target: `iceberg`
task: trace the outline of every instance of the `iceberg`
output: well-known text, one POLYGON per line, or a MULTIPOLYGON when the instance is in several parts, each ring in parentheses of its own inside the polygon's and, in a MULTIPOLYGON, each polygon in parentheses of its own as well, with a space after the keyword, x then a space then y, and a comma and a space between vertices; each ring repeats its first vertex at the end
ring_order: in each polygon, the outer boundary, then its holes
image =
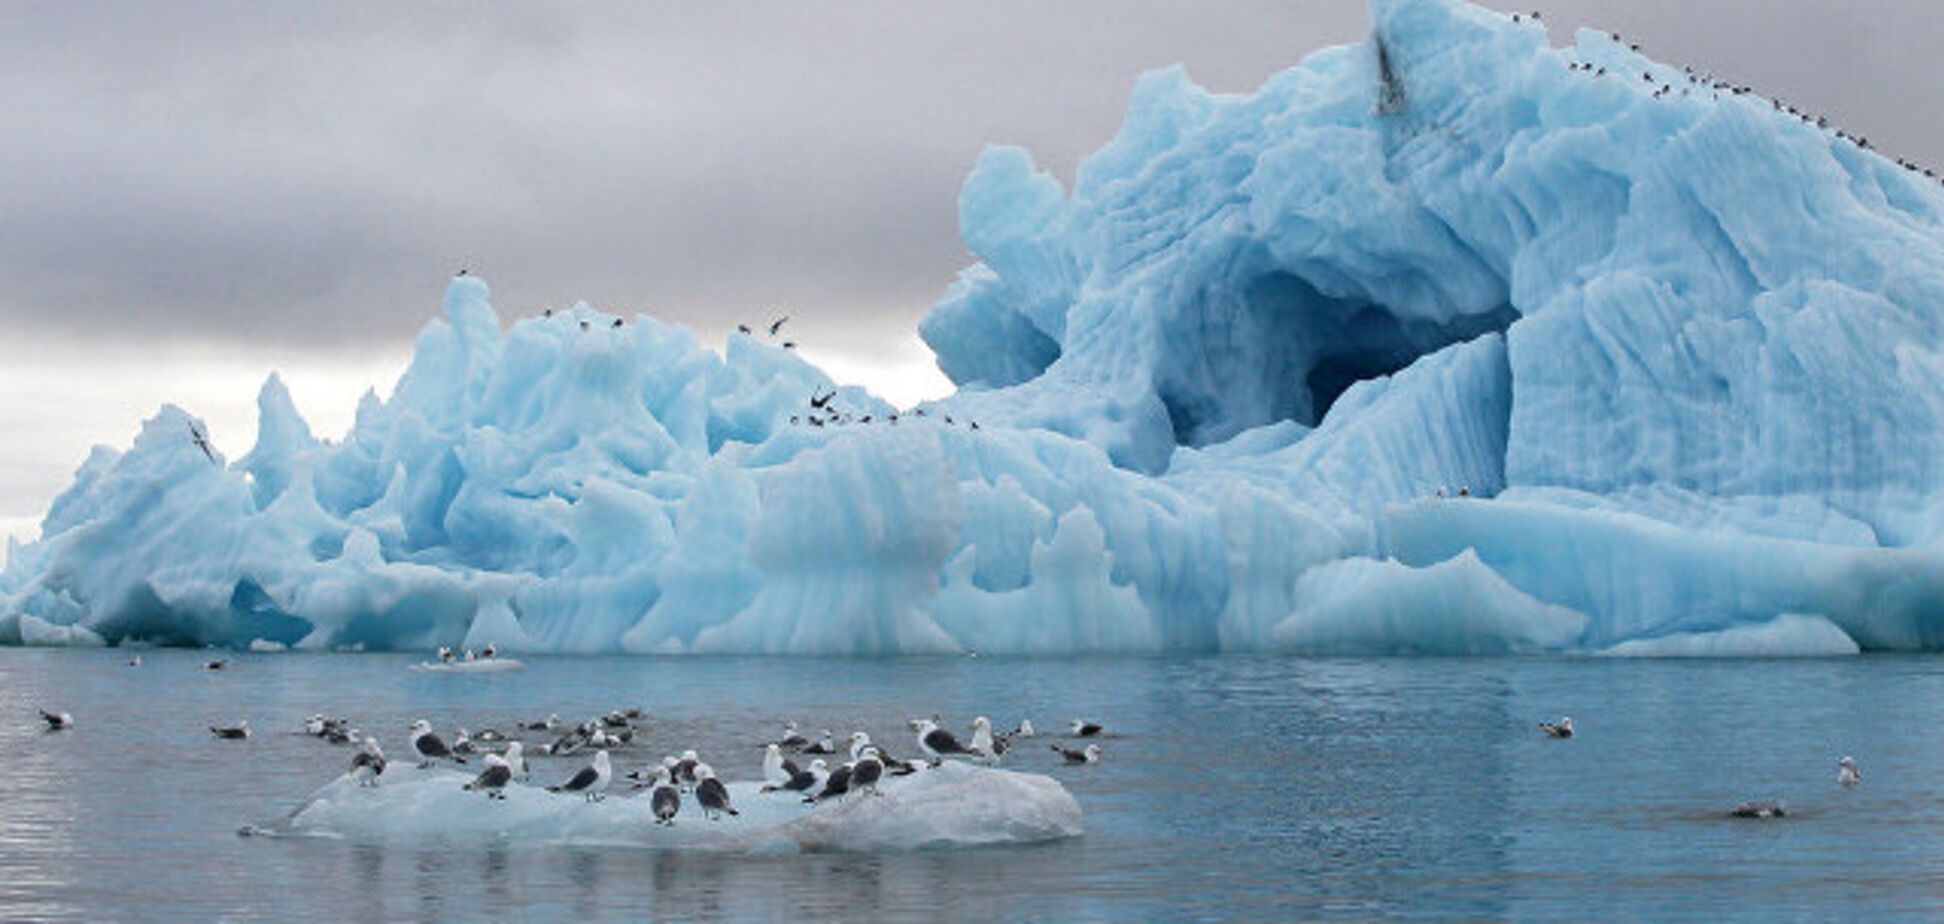
POLYGON ((1455 0, 1373 0, 1367 40, 1317 52, 1248 95, 1210 95, 1176 68, 1141 78, 1120 132, 1064 185, 1016 147, 986 150, 959 198, 962 237, 976 258, 919 327, 957 392, 900 410, 759 336, 732 335, 719 351, 652 317, 617 318, 590 306, 504 322, 478 277, 455 278, 388 399, 369 393, 342 439, 316 437, 273 375, 260 394, 257 444, 238 460, 203 455, 188 410, 164 406, 126 449, 96 448, 0 574, 0 642, 428 649, 440 645, 536 652, 875 654, 1276 651, 1323 653, 1709 652, 1722 655, 1944 649, 1944 188, 1829 125, 1585 30, 1557 48, 1543 27, 1455 0))
POLYGON ((280 823, 247 829, 258 835, 338 838, 391 843, 503 843, 515 845, 592 845, 649 849, 749 852, 810 851, 877 852, 1028 844, 1079 836, 1083 831, 1081 808, 1068 791, 1050 777, 948 761, 939 767, 882 781, 879 793, 807 805, 793 792, 763 793, 759 782, 729 782, 731 802, 741 814, 710 822, 690 796, 671 826, 658 826, 647 798, 612 797, 596 802, 527 785, 508 786, 501 801, 462 789, 472 775, 443 770, 392 765, 373 787, 360 786, 347 775, 326 784, 280 823))

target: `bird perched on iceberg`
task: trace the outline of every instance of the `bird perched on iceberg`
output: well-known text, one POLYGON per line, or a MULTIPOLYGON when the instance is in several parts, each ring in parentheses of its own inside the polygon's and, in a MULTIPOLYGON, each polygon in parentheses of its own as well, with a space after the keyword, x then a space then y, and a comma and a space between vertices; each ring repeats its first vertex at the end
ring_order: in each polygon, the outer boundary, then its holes
POLYGON ((387 763, 385 756, 374 739, 368 737, 363 740, 361 748, 351 761, 350 774, 358 786, 377 786, 377 779, 385 770, 387 763))
POLYGON ((565 782, 548 788, 549 793, 573 792, 582 794, 586 801, 598 801, 605 798, 605 794, 612 776, 610 759, 607 750, 600 750, 595 753, 591 763, 565 782))

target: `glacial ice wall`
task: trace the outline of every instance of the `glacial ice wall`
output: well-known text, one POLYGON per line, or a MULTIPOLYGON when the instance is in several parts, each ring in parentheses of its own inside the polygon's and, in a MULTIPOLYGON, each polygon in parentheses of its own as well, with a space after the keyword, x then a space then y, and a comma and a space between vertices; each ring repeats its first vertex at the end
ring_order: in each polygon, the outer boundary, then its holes
POLYGON ((457 278, 388 401, 369 394, 342 441, 315 438, 274 376, 262 389, 258 445, 235 463, 196 448, 187 411, 165 406, 125 452, 98 448, 0 575, 0 642, 124 641, 386 648, 465 644, 559 652, 1020 653, 1284 650, 1320 653, 1590 651, 1636 654, 1772 654, 1944 648, 1944 195, 1935 181, 1777 103, 1648 59, 1601 32, 1554 49, 1542 27, 1452 0, 1373 0, 1369 40, 1317 53, 1248 96, 1211 96, 1174 69, 1141 80, 1121 132, 1064 187, 1016 148, 989 149, 965 184, 962 235, 981 262, 962 273, 920 329, 959 392, 902 414, 759 336, 734 335, 720 354, 652 318, 617 319, 586 306, 502 325, 479 279, 457 278))

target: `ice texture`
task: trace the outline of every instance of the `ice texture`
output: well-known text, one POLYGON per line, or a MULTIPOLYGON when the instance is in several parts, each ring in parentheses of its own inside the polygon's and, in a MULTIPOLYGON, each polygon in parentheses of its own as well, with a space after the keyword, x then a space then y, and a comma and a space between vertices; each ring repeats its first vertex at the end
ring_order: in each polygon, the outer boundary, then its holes
POLYGON ((645 791, 628 797, 619 789, 602 801, 590 802, 575 794, 554 794, 537 785, 514 784, 506 788, 503 802, 463 788, 472 775, 393 763, 372 787, 359 786, 347 774, 322 787, 284 821, 255 832, 400 843, 566 845, 762 852, 803 850, 872 852, 1036 843, 1081 835, 1082 811, 1070 792, 1050 777, 948 761, 940 767, 882 781, 878 795, 854 794, 808 806, 793 792, 762 793, 759 782, 728 782, 731 804, 741 814, 710 821, 689 795, 671 826, 657 825, 645 791))
POLYGON ((97 448, 0 575, 0 641, 33 644, 160 643, 569 652, 863 654, 1213 651, 1809 653, 1944 649, 1944 194, 1936 183, 1762 97, 1721 89, 1590 30, 1555 48, 1543 27, 1454 0, 1373 0, 1367 40, 1315 53, 1249 95, 1210 95, 1175 68, 1139 80, 1122 131, 1065 186, 1015 147, 985 151, 960 197, 962 236, 976 256, 919 329, 959 391, 888 422, 889 404, 840 385, 768 336, 732 335, 720 352, 653 318, 618 319, 586 305, 503 324, 478 277, 456 278, 389 399, 369 394, 342 440, 315 437, 275 376, 262 388, 258 445, 235 461, 196 448, 188 411, 165 405, 125 451, 97 448), (811 426, 809 398, 831 391, 850 422, 811 426))

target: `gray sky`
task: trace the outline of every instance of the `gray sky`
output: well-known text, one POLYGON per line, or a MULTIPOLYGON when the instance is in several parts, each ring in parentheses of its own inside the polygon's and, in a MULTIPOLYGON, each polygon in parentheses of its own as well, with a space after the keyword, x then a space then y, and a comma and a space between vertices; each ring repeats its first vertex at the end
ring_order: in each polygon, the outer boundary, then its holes
MULTIPOLYGON (((0 427, 0 531, 33 537, 40 515, 94 442, 124 445, 159 402, 172 400, 209 419, 217 444, 234 458, 252 442, 255 384, 278 368, 321 434, 338 435, 366 385, 387 389, 453 269, 466 265, 491 280, 503 318, 578 299, 689 324, 713 343, 737 322, 787 309, 811 359, 902 402, 946 390, 913 328, 968 256, 956 237, 956 191, 984 143, 1023 143, 1063 177, 1114 132, 1136 75, 1178 61, 1211 90, 1244 91, 1318 47, 1360 39, 1368 19, 1356 0, 1279 0, 905 3, 580 3, 300 4, 224 2, 0 4, 0 427)), ((1927 64, 1930 43, 1944 32, 1944 5, 1917 0, 1570 0, 1491 5, 1545 11, 1559 43, 1581 22, 1620 30, 1662 60, 1703 66, 1834 118, 1892 153, 1944 164, 1944 71, 1927 64)))

